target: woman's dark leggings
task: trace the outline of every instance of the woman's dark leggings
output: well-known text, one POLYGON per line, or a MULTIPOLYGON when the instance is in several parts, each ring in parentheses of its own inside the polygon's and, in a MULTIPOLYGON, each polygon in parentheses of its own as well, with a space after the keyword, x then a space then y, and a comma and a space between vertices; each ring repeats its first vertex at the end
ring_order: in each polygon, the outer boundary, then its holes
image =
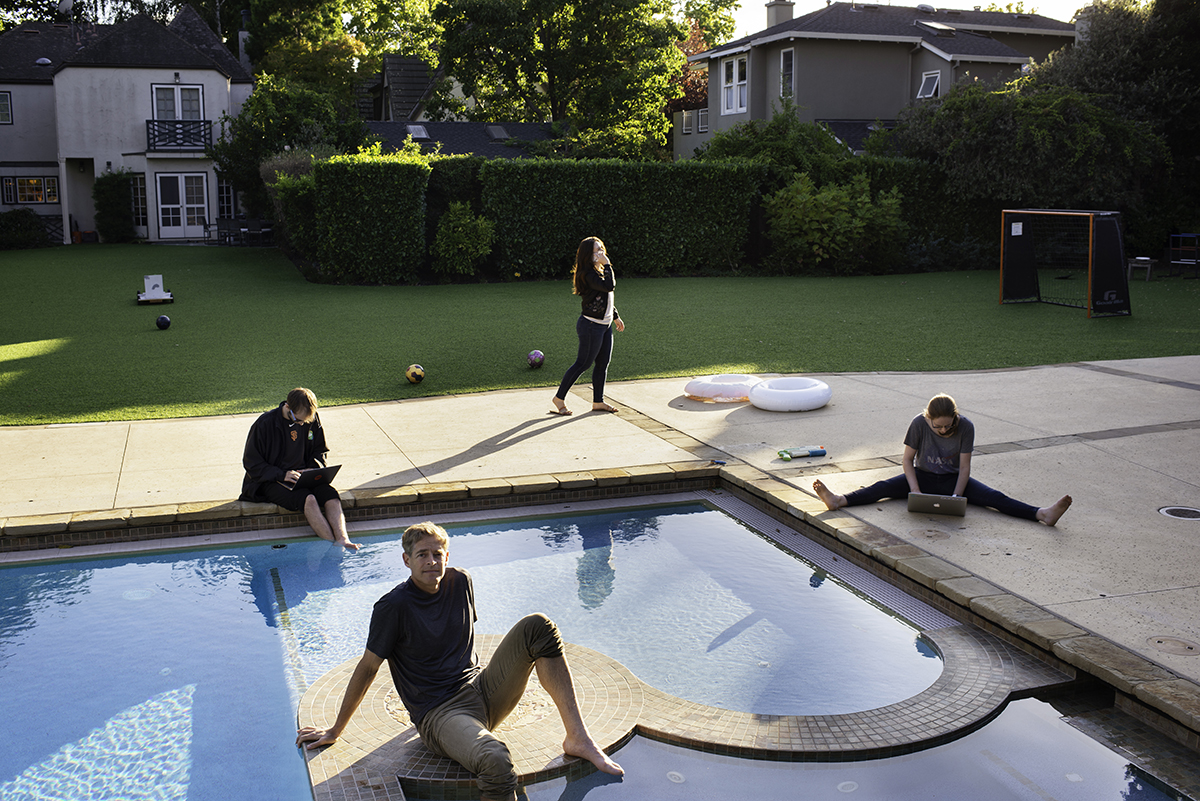
POLYGON ((592 375, 593 403, 602 403, 607 370, 613 347, 613 332, 611 324, 607 326, 590 321, 581 315, 577 322, 577 332, 579 340, 578 354, 574 364, 568 368, 559 386, 556 397, 565 401, 567 392, 588 366, 594 364, 592 375))
MULTIPOLYGON (((1036 520, 1037 508, 1014 499, 972 478, 967 483, 964 494, 969 504, 993 508, 1004 514, 1025 519, 1036 520)), ((845 496, 848 506, 869 504, 884 498, 907 498, 910 489, 906 477, 902 474, 854 491, 845 496)), ((937 474, 918 469, 916 473, 919 487, 923 493, 947 495, 953 494, 958 477, 957 473, 937 474)))

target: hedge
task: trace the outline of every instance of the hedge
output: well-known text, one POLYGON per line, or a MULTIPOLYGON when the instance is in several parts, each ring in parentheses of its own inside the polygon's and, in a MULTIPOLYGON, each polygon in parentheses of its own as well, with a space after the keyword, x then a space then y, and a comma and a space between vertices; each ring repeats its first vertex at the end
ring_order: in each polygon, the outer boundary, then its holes
POLYGON ((339 156, 314 164, 316 209, 317 259, 323 272, 345 283, 415 283, 425 262, 425 197, 431 168, 425 160, 401 154, 339 156))
POLYGON ((747 164, 629 162, 614 160, 576 161, 536 160, 488 160, 481 169, 483 215, 495 222, 494 266, 502 280, 556 278, 569 273, 579 241, 588 236, 601 237, 623 275, 661 276, 681 272, 725 271, 745 265, 751 216, 766 170, 760 165, 747 164))

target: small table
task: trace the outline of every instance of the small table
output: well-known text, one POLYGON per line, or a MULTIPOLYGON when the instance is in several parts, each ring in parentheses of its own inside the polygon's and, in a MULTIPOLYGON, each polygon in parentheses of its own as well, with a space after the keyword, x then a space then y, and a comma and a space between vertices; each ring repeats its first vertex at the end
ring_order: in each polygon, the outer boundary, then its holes
POLYGON ((1145 281, 1150 281, 1153 268, 1159 260, 1147 257, 1135 257, 1127 260, 1127 281, 1131 279, 1133 269, 1140 269, 1144 267, 1146 271, 1145 281))

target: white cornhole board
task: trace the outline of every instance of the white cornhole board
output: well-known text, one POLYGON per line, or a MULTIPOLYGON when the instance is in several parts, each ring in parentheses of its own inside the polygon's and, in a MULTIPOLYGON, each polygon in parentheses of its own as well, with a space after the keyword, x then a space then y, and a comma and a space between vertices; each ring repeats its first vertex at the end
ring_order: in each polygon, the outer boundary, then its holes
POLYGON ((145 292, 138 293, 138 304, 173 303, 173 295, 163 289, 163 280, 161 275, 144 275, 145 292))

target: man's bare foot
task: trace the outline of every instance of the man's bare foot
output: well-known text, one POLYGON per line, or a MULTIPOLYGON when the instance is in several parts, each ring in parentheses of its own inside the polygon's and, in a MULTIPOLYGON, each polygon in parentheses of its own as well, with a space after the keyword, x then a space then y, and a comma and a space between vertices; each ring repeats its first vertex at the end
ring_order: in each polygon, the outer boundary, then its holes
POLYGON ((565 755, 584 759, 590 762, 599 770, 612 775, 623 776, 624 772, 623 768, 600 749, 598 745, 589 737, 586 741, 576 741, 569 738, 564 740, 563 749, 565 755))
POLYGON ((1039 508, 1036 514, 1037 520, 1049 526, 1054 526, 1071 505, 1074 499, 1069 495, 1065 495, 1051 506, 1039 508))
POLYGON ((813 488, 819 498, 826 506, 830 510, 835 510, 845 506, 847 502, 845 496, 836 494, 831 491, 819 479, 814 481, 813 488))
POLYGON ((551 399, 555 408, 555 413, 559 415, 568 416, 574 414, 571 410, 567 408, 564 401, 555 396, 551 399))
POLYGON ((343 546, 346 550, 351 551, 356 551, 360 549, 360 544, 354 543, 347 538, 346 540, 336 543, 343 546))

